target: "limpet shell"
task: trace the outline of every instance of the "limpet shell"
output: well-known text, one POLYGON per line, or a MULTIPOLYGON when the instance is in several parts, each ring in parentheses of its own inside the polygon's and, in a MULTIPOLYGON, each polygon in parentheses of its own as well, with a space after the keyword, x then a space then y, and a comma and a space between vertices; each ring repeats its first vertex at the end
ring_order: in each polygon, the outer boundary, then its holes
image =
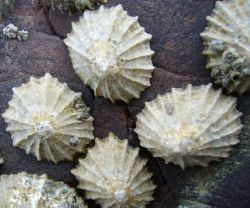
POLYGON ((208 57, 208 62, 207 67, 211 72, 211 74, 216 84, 220 84, 229 94, 234 92, 241 94, 250 90, 250 41, 249 37, 250 31, 250 0, 231 0, 229 1, 218 1, 214 10, 212 16, 207 17, 208 26, 201 35, 204 40, 204 44, 205 48, 203 54, 208 57))
POLYGON ((0 175, 0 207, 3 208, 66 208, 87 208, 83 200, 79 197, 77 195, 74 189, 62 182, 59 182, 48 179, 47 175, 41 175, 41 176, 29 174, 23 172, 18 174, 6 175, 0 175))
POLYGON ((189 84, 186 89, 176 88, 172 88, 171 92, 164 95, 160 95, 154 100, 146 103, 144 109, 137 116, 136 128, 135 131, 138 135, 142 146, 152 152, 155 157, 160 157, 164 159, 166 163, 174 163, 184 168, 188 166, 196 166, 194 165, 208 166, 210 161, 219 160, 228 157, 233 145, 239 143, 239 136, 242 126, 240 116, 243 114, 236 110, 236 103, 237 99, 230 96, 223 95, 220 90, 216 90, 212 89, 212 84, 195 87, 189 84))
POLYGON ((79 21, 72 24, 72 32, 68 34, 64 42, 68 47, 74 70, 84 83, 92 88, 96 96, 103 96, 109 99, 113 102, 120 100, 124 101, 128 103, 131 98, 140 98, 140 93, 150 86, 150 79, 154 69, 151 58, 154 53, 150 48, 151 35, 145 32, 145 28, 141 27, 138 21, 138 17, 130 17, 120 4, 116 7, 108 8, 101 7, 98 11, 86 11, 79 21))
POLYGON ((62 84, 58 80, 47 73, 45 76, 37 79, 33 77, 30 78, 30 82, 23 84, 19 87, 13 89, 13 95, 12 99, 9 103, 9 107, 3 115, 3 117, 8 125, 6 130, 11 133, 11 137, 13 140, 13 144, 25 150, 27 154, 34 154, 39 161, 45 159, 56 163, 63 160, 72 160, 76 153, 84 151, 85 146, 94 138, 93 133, 93 119, 89 113, 89 109, 84 103, 81 97, 81 93, 77 93, 71 90, 66 83, 62 84))
POLYGON ((104 208, 118 207, 121 208, 144 208, 153 198, 153 192, 156 187, 150 179, 152 174, 148 172, 146 166, 147 160, 141 159, 139 156, 139 149, 135 148, 129 147, 128 140, 121 140, 113 134, 111 132, 108 137, 102 140, 100 139, 96 139, 96 143, 94 147, 88 150, 86 158, 79 160, 79 165, 71 171, 80 182, 78 188, 86 190, 86 197, 89 199, 94 199, 104 208))

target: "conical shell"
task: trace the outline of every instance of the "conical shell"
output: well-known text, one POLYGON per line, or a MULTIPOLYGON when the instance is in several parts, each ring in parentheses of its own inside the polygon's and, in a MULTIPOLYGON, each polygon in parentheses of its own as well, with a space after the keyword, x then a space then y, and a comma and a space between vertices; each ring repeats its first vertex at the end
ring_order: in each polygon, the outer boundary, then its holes
POLYGON ((86 158, 79 160, 79 164, 76 169, 73 169, 72 172, 80 182, 78 188, 86 190, 86 197, 89 199, 94 199, 104 208, 144 208, 153 198, 153 193, 155 186, 151 180, 152 174, 147 171, 146 165, 147 161, 139 157, 139 149, 130 147, 128 145, 128 140, 120 140, 114 135, 111 132, 108 137, 102 140, 100 139, 96 139, 96 144, 93 149, 89 149, 86 158))
POLYGON ((74 189, 70 187, 62 182, 58 182, 48 179, 47 175, 41 175, 41 176, 29 174, 23 172, 18 174, 6 175, 0 175, 0 207, 3 208, 87 208, 82 199, 78 197, 74 189))
POLYGON ((75 154, 75 153, 83 151, 86 144, 88 144, 93 138, 93 118, 89 115, 89 110, 84 103, 81 97, 81 93, 76 93, 71 90, 66 83, 62 84, 55 78, 53 78, 50 74, 46 74, 45 76, 38 79, 31 77, 29 82, 17 88, 13 88, 13 98, 9 103, 9 107, 3 115, 5 120, 8 125, 7 129, 11 134, 14 146, 17 146, 25 150, 27 154, 34 154, 38 160, 46 159, 55 163, 62 160, 72 160, 75 154))
POLYGON ((241 94, 250 90, 250 24, 250 0, 226 0, 228 1, 217 2, 212 16, 207 17, 208 25, 206 29, 201 35, 204 40, 204 44, 205 48, 203 53, 208 56, 208 61, 207 68, 211 70, 211 74, 214 79, 216 84, 222 85, 229 93, 234 92, 241 94))
POLYGON ((79 21, 80 22, 72 23, 72 32, 68 34, 64 42, 68 47, 73 66, 75 71, 84 83, 92 88, 96 96, 103 96, 109 99, 113 102, 120 100, 127 102, 133 98, 139 98, 142 91, 146 88, 150 86, 150 79, 152 76, 153 67, 151 58, 154 52, 150 48, 150 41, 152 36, 146 33, 144 28, 139 25, 138 17, 130 17, 120 4, 117 6, 109 9, 102 6, 98 11, 86 11, 79 21))
POLYGON ((242 127, 240 119, 241 113, 236 110, 236 98, 228 96, 222 95, 221 90, 217 90, 212 89, 212 84, 195 87, 188 85, 186 89, 173 88, 171 93, 160 95, 154 100, 145 104, 145 108, 137 117, 136 129, 135 130, 139 137, 142 146, 150 150, 155 157, 160 157, 164 159, 166 163, 172 162, 179 165, 183 168, 196 165, 207 166, 212 161, 228 157, 232 146, 239 142, 239 134, 242 127))

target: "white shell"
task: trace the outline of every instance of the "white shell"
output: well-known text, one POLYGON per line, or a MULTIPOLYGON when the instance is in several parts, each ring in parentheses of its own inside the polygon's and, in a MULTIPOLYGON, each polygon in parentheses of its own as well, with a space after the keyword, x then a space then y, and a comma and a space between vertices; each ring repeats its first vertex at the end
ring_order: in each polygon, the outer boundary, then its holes
POLYGON ((86 11, 79 21, 80 22, 72 23, 72 32, 68 34, 64 42, 68 47, 73 66, 75 71, 84 83, 92 88, 96 96, 103 96, 110 99, 113 102, 120 100, 127 102, 133 98, 139 98, 142 91, 146 88, 150 86, 150 79, 154 69, 151 58, 154 53, 150 48, 150 41, 152 36, 146 33, 144 28, 139 25, 138 17, 130 17, 121 5, 111 8, 104 8, 103 6, 97 11, 86 11))
POLYGON ((145 104, 145 108, 137 117, 136 129, 135 130, 139 137, 142 146, 150 150, 155 157, 160 157, 164 159, 166 163, 172 162, 179 165, 183 168, 196 165, 208 166, 209 162, 215 160, 228 157, 232 146, 239 142, 239 134, 242 127, 240 119, 241 113, 236 110, 236 98, 228 96, 222 95, 221 90, 217 90, 212 89, 212 84, 195 87, 188 85, 187 89, 172 88, 172 92, 164 95, 160 95, 154 100, 145 104))
POLYGON ((139 149, 130 147, 128 145, 128 140, 121 140, 110 132, 108 137, 102 140, 100 139, 96 139, 96 145, 91 149, 89 149, 86 158, 79 160, 79 164, 77 168, 72 170, 72 172, 80 182, 78 188, 86 190, 86 197, 89 199, 94 199, 104 208, 133 208, 131 207, 140 208, 144 208, 153 198, 153 192, 156 187, 150 179, 152 174, 148 172, 146 167, 147 160, 141 159, 139 156, 139 149))
POLYGON ((222 85, 229 93, 236 92, 240 94, 250 90, 250 35, 250 0, 228 0, 226 1, 218 1, 211 17, 207 17, 208 25, 206 29, 201 35, 204 40, 204 44, 205 48, 203 53, 208 56, 208 61, 207 68, 211 70, 211 74, 214 79, 216 84, 222 85))
POLYGON ((5 120, 8 125, 7 129, 11 134, 14 146, 17 146, 25 150, 27 154, 34 154, 38 160, 46 159, 55 163, 62 160, 72 160, 75 154, 84 150, 85 145, 89 143, 94 138, 93 133, 93 118, 89 115, 89 110, 84 103, 81 97, 81 93, 76 93, 71 90, 66 83, 62 84, 57 79, 52 77, 49 73, 38 79, 31 77, 29 82, 17 88, 13 88, 13 98, 9 103, 9 107, 3 115, 5 120))
POLYGON ((23 172, 18 174, 6 175, 0 175, 0 207, 3 208, 74 208, 87 208, 82 199, 78 197, 74 189, 70 187, 62 182, 58 182, 48 179, 47 175, 41 175, 41 176, 29 174, 23 172))

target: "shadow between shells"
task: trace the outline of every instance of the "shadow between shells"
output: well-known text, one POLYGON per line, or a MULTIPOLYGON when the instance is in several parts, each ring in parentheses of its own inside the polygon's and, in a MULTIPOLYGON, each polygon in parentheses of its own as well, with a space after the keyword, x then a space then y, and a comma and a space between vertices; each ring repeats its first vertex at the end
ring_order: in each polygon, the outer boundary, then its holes
MULTIPOLYGON (((92 92, 87 88, 79 87, 81 82, 78 78, 69 78, 77 83, 69 83, 72 81, 67 81, 67 76, 63 75, 61 79, 61 73, 48 69, 50 70, 46 71, 41 71, 32 75, 39 77, 43 76, 46 72, 51 72, 53 76, 58 77, 60 81, 67 82, 72 90, 76 92, 83 92, 83 98, 88 95, 84 95, 85 91, 91 95, 91 98, 87 98, 86 102, 90 109, 91 115, 98 118, 94 122, 95 131, 94 133, 96 137, 104 138, 108 136, 108 133, 114 129, 114 133, 121 139, 128 138, 129 142, 132 146, 139 147, 139 141, 137 135, 132 131, 136 126, 136 122, 135 115, 132 115, 127 109, 127 105, 121 102, 114 104, 102 98, 94 98, 92 92), (105 129, 102 129, 102 124, 106 122, 101 120, 103 119, 98 117, 97 113, 105 113, 105 109, 96 108, 95 104, 92 103, 97 102, 103 103, 103 107, 107 107, 111 109, 106 115, 112 114, 112 108, 114 111, 118 108, 122 109, 121 112, 126 115, 127 122, 126 126, 127 128, 125 133, 118 128, 113 127, 105 129)), ((171 192, 164 173, 163 166, 158 164, 165 163, 159 159, 154 158, 144 147, 140 147, 140 157, 149 159, 147 166, 150 172, 154 174, 152 178, 153 182, 157 185, 157 187, 154 193, 155 200, 148 205, 148 207, 176 207, 177 202, 172 192, 171 192)), ((58 180, 62 180, 75 187, 76 187, 77 183, 69 173, 61 174, 57 175, 56 172, 73 169, 77 162, 59 162, 56 166, 48 162, 36 162, 35 156, 26 156, 22 150, 19 150, 12 147, 11 142, 5 139, 8 147, 16 153, 12 153, 19 158, 25 158, 21 161, 21 165, 15 171, 26 171, 29 173, 33 173, 42 174, 47 167, 58 169, 55 171, 51 171, 45 172, 52 178, 58 180), (35 165, 34 167, 30 167, 29 163, 35 165)), ((102 95, 114 101, 119 98, 126 102, 131 99, 131 93, 128 98, 124 98, 121 92, 120 97, 116 93, 113 94, 105 91, 103 92, 91 83, 90 85, 94 90, 96 95, 102 95)), ((192 166, 193 160, 196 164, 207 166, 207 162, 210 162, 211 157, 208 161, 202 161, 197 162, 194 158, 190 160, 183 159, 183 162, 179 157, 175 157, 172 162, 175 162, 184 168, 186 162, 192 166)), ((8 159, 12 160, 10 153, 8 153, 6 159, 7 164, 2 167, 1 170, 6 173, 13 173, 14 168, 8 165, 8 159)), ((13 85, 17 87, 23 82, 28 82, 29 77, 24 75, 21 79, 13 81, 13 85)), ((170 101, 166 107, 167 113, 171 114, 172 103, 170 101)), ((99 207, 91 200, 87 200, 88 207, 99 207)), ((238 143, 238 140, 233 138, 230 142, 231 145, 238 143)), ((227 152, 231 149, 222 149, 225 150, 225 155, 219 155, 222 157, 228 157, 227 152)), ((83 155, 76 153, 74 161, 79 157, 83 157, 83 155)), ((70 139, 74 146, 78 141, 74 139, 70 139)), ((7 107, 5 103, 4 106, 0 105, 3 112, 7 107)), ((94 140, 89 145, 90 149, 94 147, 94 140)), ((88 85, 88 80, 86 81, 78 73, 81 79, 88 85)), ((5 101, 10 100, 11 95, 9 94, 5 101)), ((143 86, 148 87, 147 80, 143 86)), ((83 194, 82 191, 78 191, 80 196, 83 194)), ((150 50, 147 55, 152 55, 150 50)), ((43 156, 35 155, 39 158, 43 156)), ((6 133, 2 134, 5 138, 6 133)), ((112 115, 110 115, 110 119, 112 119, 112 115)), ((2 150, 4 155, 5 157, 4 150, 2 150)), ((241 128, 240 124, 238 128, 241 128)), ((214 158, 216 161, 218 158, 214 158)), ((143 87, 141 91, 143 91, 143 87)))

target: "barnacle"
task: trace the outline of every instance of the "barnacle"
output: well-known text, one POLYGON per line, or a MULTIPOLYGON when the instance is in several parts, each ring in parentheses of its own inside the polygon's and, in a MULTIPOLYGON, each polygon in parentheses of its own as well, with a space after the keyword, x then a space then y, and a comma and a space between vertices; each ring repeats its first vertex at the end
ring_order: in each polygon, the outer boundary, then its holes
POLYGON ((10 39, 16 39, 16 38, 20 41, 27 41, 29 37, 29 32, 25 30, 19 30, 15 25, 11 24, 7 25, 3 30, 3 34, 10 39))
POLYGON ((47 73, 45 76, 37 79, 33 77, 30 78, 30 82, 23 84, 19 87, 13 89, 14 94, 11 101, 9 103, 9 107, 3 115, 5 120, 8 125, 7 129, 11 134, 14 146, 17 146, 25 150, 27 154, 34 154, 38 160, 46 159, 55 162, 55 163, 62 160, 72 160, 76 153, 84 151, 85 146, 93 139, 93 119, 89 113, 89 108, 86 106, 81 97, 81 93, 77 93, 71 90, 66 83, 62 84, 58 80, 47 73))
POLYGON ((86 158, 79 160, 79 164, 72 172, 80 182, 78 188, 86 190, 86 197, 89 199, 94 199, 104 208, 114 207, 125 208, 144 208, 154 198, 152 196, 155 186, 151 180, 151 174, 147 171, 146 167, 147 160, 141 159, 138 154, 140 149, 134 148, 128 146, 128 140, 121 140, 110 132, 108 137, 102 140, 100 139, 96 139, 96 143, 94 147, 88 150, 86 158))
POLYGON ((48 179, 47 175, 41 175, 41 176, 29 174, 23 172, 18 174, 6 175, 0 175, 0 207, 3 208, 66 208, 87 208, 82 199, 78 197, 74 189, 62 182, 58 182, 48 179))
POLYGON ((203 54, 208 57, 208 62, 207 67, 211 72, 211 74, 216 84, 219 84, 226 89, 228 93, 236 92, 240 94, 244 93, 246 91, 250 90, 250 59, 249 52, 250 42, 249 38, 250 28, 250 2, 247 0, 233 0, 227 1, 225 0, 221 2, 217 2, 212 16, 207 17, 208 26, 201 36, 204 40, 204 44, 205 48, 203 54))
POLYGON ((150 86, 150 79, 154 69, 151 58, 154 53, 150 48, 151 35, 145 32, 145 28, 141 27, 138 21, 138 17, 130 17, 120 4, 118 6, 110 8, 101 7, 98 11, 86 11, 79 21, 72 24, 72 32, 68 34, 64 42, 68 47, 74 70, 84 83, 92 88, 96 96, 103 96, 114 102, 118 100, 122 100, 128 103, 131 98, 140 98, 140 93, 150 86))
POLYGON ((3 30, 3 34, 7 37, 11 39, 13 39, 17 38, 18 32, 18 27, 17 27, 12 24, 10 24, 6 26, 3 30))
POLYGON ((93 10, 95 9, 101 4, 107 3, 107 0, 42 0, 44 6, 47 6, 53 8, 51 9, 55 9, 55 8, 61 11, 62 12, 67 12, 71 14, 77 11, 84 11, 85 9, 89 9, 93 10))
POLYGON ((242 115, 236 108, 236 98, 223 95, 220 90, 216 90, 212 89, 212 84, 194 87, 189 84, 186 89, 177 88, 173 88, 171 92, 164 95, 160 95, 154 100, 145 104, 145 108, 137 117, 136 128, 135 130, 139 137, 142 146, 150 150, 155 157, 160 157, 164 159, 166 163, 172 162, 179 165, 183 168, 196 165, 207 166, 212 161, 228 157, 233 145, 239 143, 239 134, 242 127, 240 117, 242 115))
POLYGON ((27 41, 29 37, 29 32, 25 30, 21 30, 19 31, 18 31, 17 35, 17 39, 20 41, 27 41))

